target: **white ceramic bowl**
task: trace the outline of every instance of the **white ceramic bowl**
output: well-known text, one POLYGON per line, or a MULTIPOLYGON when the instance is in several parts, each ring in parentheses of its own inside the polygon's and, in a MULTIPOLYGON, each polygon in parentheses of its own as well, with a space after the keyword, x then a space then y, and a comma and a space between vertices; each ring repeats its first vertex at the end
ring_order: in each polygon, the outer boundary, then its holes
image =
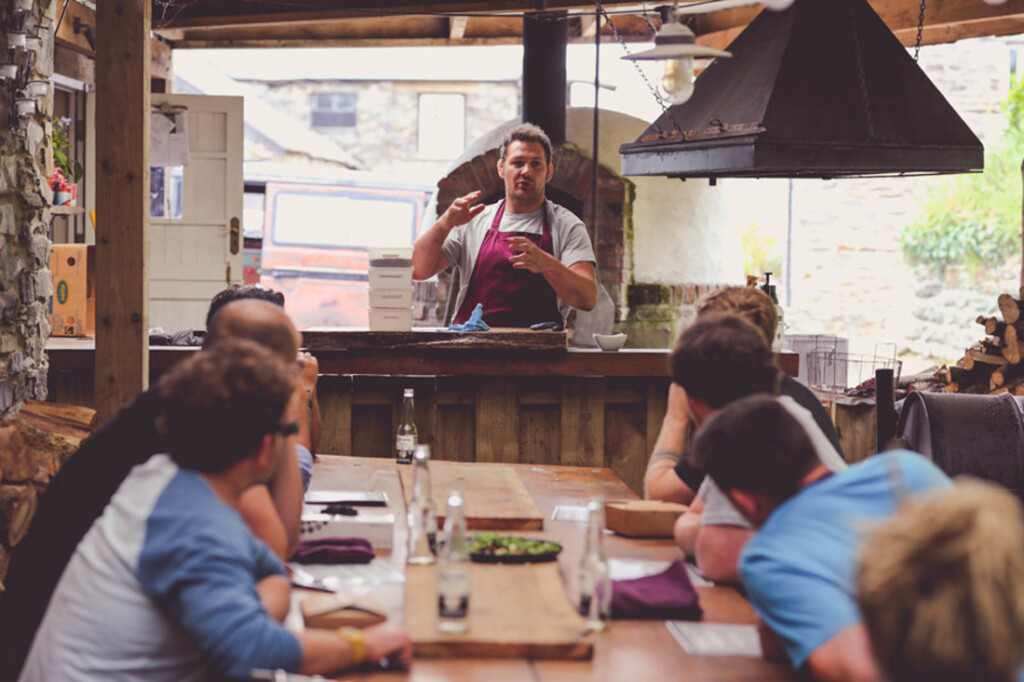
POLYGON ((625 333, 609 334, 599 334, 595 333, 593 336, 596 343, 603 351, 616 351, 622 348, 627 340, 627 336, 625 333))

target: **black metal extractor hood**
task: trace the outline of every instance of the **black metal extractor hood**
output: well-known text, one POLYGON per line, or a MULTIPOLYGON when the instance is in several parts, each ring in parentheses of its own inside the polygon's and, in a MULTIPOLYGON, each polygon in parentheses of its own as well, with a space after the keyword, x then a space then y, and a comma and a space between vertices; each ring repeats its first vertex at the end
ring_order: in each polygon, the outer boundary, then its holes
POLYGON ((865 0, 797 0, 785 12, 762 11, 728 48, 734 57, 714 61, 697 80, 691 100, 672 107, 635 141, 621 146, 623 175, 653 175, 685 178, 756 177, 830 178, 857 176, 979 172, 985 163, 982 144, 865 0))

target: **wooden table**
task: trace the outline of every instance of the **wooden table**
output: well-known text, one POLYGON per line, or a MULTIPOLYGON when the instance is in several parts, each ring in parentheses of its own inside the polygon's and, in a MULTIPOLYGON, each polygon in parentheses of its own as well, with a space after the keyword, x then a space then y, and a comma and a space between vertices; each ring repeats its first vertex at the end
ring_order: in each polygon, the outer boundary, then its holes
MULTIPOLYGON (((348 673, 336 679, 352 680, 475 681, 499 682, 550 681, 694 680, 739 681, 793 680, 789 667, 757 659, 734 657, 700 657, 687 655, 668 631, 663 621, 617 621, 612 622, 607 632, 596 637, 593 660, 587 662, 472 659, 416 660, 411 670, 399 672, 386 671, 348 673)), ((608 469, 576 467, 527 465, 476 465, 514 467, 545 518, 544 536, 555 539, 565 546, 560 558, 566 568, 573 571, 582 549, 583 524, 549 520, 557 504, 584 505, 589 496, 597 494, 608 500, 634 500, 637 496, 608 469)), ((398 520, 394 551, 380 555, 398 569, 404 571, 405 551, 404 500, 394 461, 371 458, 320 456, 315 466, 311 488, 385 490, 398 520)), ((735 589, 715 586, 698 588, 706 622, 753 623, 757 620, 752 608, 735 589)), ((640 540, 608 535, 605 547, 610 558, 669 561, 680 557, 679 551, 670 540, 640 540)), ((401 618, 402 587, 387 585, 373 593, 386 604, 392 619, 401 618)))

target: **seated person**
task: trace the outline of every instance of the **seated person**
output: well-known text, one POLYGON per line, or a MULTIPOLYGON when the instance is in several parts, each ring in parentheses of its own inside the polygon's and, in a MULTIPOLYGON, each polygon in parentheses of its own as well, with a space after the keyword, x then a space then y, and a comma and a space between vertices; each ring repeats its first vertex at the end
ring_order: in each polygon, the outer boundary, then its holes
MULTIPOLYGON (((747 320, 737 314, 708 312, 701 315, 693 325, 684 331, 670 357, 672 376, 699 432, 699 427, 719 409, 747 395, 774 393, 779 374, 766 337, 747 320)), ((675 536, 680 548, 692 558, 709 579, 717 581, 738 581, 737 567, 740 551, 753 532, 752 526, 733 507, 711 479, 704 478, 694 501, 676 523, 675 536)), ((810 412, 787 395, 776 398, 801 424, 814 445, 820 459, 830 470, 841 470, 846 464, 820 430, 810 412)))
MULTIPOLYGON (((854 579, 858 549, 867 526, 892 515, 900 503, 916 495, 951 486, 948 477, 924 457, 908 451, 884 452, 835 474, 822 464, 804 428, 780 402, 767 396, 751 396, 737 401, 716 413, 699 431, 694 448, 695 461, 757 530, 741 552, 740 575, 749 600, 781 645, 793 666, 821 680, 879 680, 879 672, 856 604, 854 579)), ((766 651, 772 651, 771 638, 765 631, 766 651)))
MULTIPOLYGON (((687 408, 685 393, 677 383, 673 382, 669 389, 666 413, 645 474, 645 498, 690 504, 703 481, 704 474, 689 463, 686 456, 692 446, 694 424, 687 408)), ((775 336, 778 319, 776 307, 769 297, 756 287, 730 287, 710 293, 698 304, 698 317, 711 312, 733 312, 747 319, 763 332, 770 346, 775 336)), ((778 393, 792 398, 801 406, 808 410, 819 428, 840 456, 842 452, 837 432, 828 413, 814 394, 795 378, 782 373, 778 393)))
POLYGON ((216 675, 247 678, 254 669, 281 669, 312 674, 339 670, 369 657, 373 661, 388 655, 407 663, 412 650, 402 629, 387 625, 354 633, 311 630, 294 635, 280 624, 289 607, 289 584, 280 561, 242 522, 236 509, 246 489, 269 481, 292 447, 301 406, 294 401, 296 372, 293 360, 287 363, 252 341, 224 340, 178 364, 161 378, 158 424, 167 450, 134 467, 77 547, 58 585, 31 647, 19 680, 24 682, 59 680, 201 680, 216 675))
POLYGON ((1024 509, 1019 501, 1003 488, 978 481, 959 479, 954 489, 922 497, 903 506, 890 520, 869 531, 862 545, 857 580, 857 600, 878 666, 890 682, 962 682, 1011 682, 1024 678, 1021 672, 1024 656, 1024 509))
MULTIPOLYGON (((76 546, 133 467, 164 449, 154 424, 160 405, 155 389, 145 392, 84 441, 52 479, 23 541, 12 550, 10 567, 5 580, 6 590, 0 593, 0 671, 16 677, 54 589, 76 546)), ((278 303, 261 300, 234 300, 249 294, 265 299, 269 290, 253 287, 229 288, 232 298, 218 295, 210 305, 221 324, 211 322, 206 342, 229 337, 247 338, 267 346, 291 363, 297 356, 298 334, 278 303)), ((300 478, 295 467, 282 467, 271 483, 273 495, 266 486, 256 486, 245 493, 242 508, 251 527, 282 559, 290 555, 298 541, 302 500, 300 478), (274 509, 267 506, 271 499, 274 509)), ((296 387, 296 394, 305 402, 306 390, 296 387)), ((308 365, 301 370, 300 376, 309 375, 308 365)))

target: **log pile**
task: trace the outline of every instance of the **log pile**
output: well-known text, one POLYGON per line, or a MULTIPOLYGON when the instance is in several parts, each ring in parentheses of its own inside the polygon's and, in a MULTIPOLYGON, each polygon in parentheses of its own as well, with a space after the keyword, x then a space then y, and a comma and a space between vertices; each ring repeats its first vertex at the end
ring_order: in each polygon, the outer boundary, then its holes
POLYGON ((19 544, 27 532, 35 512, 39 497, 45 490, 50 480, 92 430, 96 410, 76 406, 30 401, 19 414, 0 423, 0 592, 10 559, 10 550, 19 544))
POLYGON ((986 338, 966 350, 964 356, 954 365, 941 367, 934 376, 944 392, 980 394, 994 394, 1007 393, 1024 396, 1024 319, 1024 287, 1020 287, 1019 299, 1005 293, 1000 295, 997 300, 1000 317, 977 316, 976 322, 984 328, 986 338))

